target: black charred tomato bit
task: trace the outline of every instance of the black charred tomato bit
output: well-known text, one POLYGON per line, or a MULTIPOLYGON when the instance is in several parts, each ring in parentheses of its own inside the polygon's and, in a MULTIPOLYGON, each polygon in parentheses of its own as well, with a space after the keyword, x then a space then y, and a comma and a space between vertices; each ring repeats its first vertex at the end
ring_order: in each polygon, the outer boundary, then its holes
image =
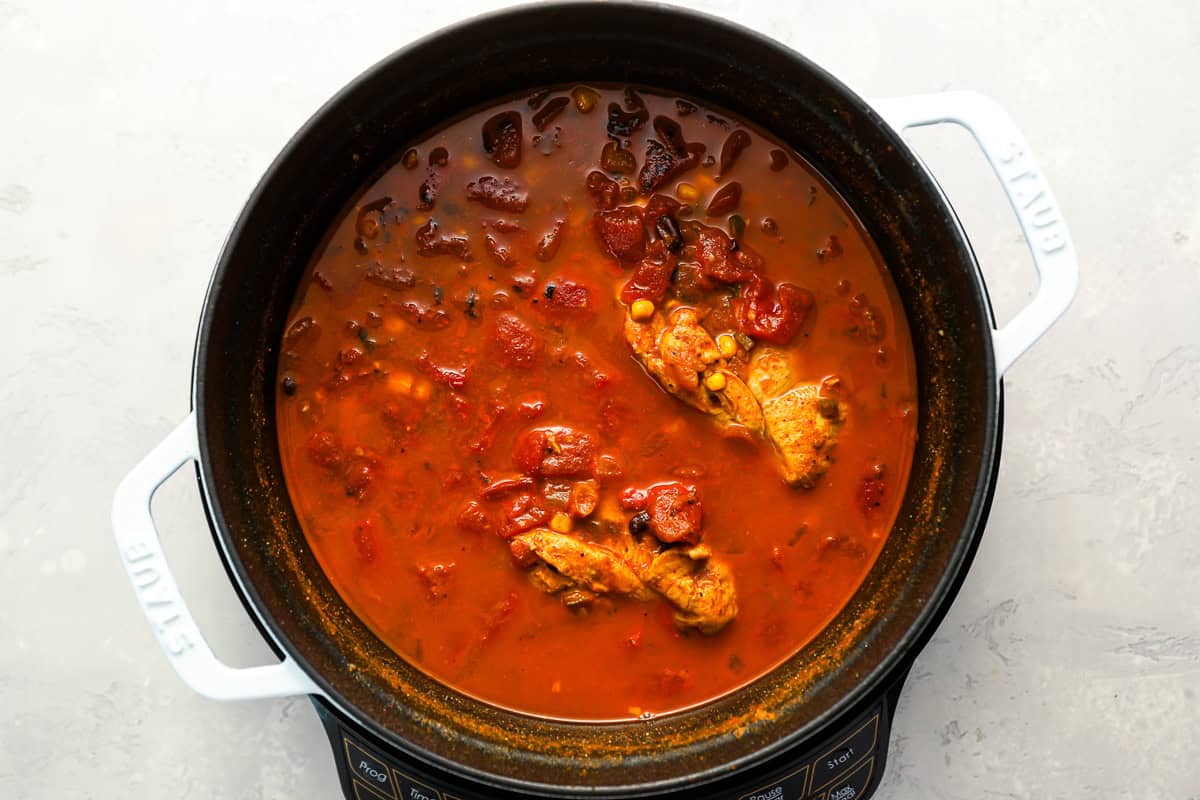
POLYGON ((751 145, 751 138, 745 130, 738 129, 731 133, 722 146, 719 162, 719 175, 724 176, 734 165, 743 151, 751 145))
POLYGON ((430 151, 428 158, 429 166, 442 167, 448 165, 449 155, 448 150, 444 147, 439 146, 430 151))
POLYGON ((544 289, 544 296, 548 299, 553 298, 556 287, 553 283, 548 283, 544 289))
POLYGON ((682 235, 677 221, 671 215, 663 215, 655 221, 655 233, 663 243, 669 252, 678 253, 683 243, 682 235))
POLYGON ((473 319, 477 317, 476 307, 479 297, 478 291, 476 287, 471 287, 467 295, 465 302, 467 316, 473 319))
POLYGON ((675 102, 676 111, 679 116, 688 116, 694 113, 698 110, 697 106, 690 102, 682 99, 677 99, 675 102))
POLYGON ((633 132, 643 127, 649 119, 649 113, 642 98, 632 89, 625 89, 625 110, 616 102, 610 103, 608 110, 607 132, 610 136, 620 139, 628 138, 633 132))
POLYGON ((780 149, 772 149, 769 154, 770 160, 770 170, 776 172, 782 171, 787 166, 788 158, 785 152, 780 149))
POLYGON ((736 210, 740 202, 743 188, 739 182, 733 181, 721 187, 713 196, 706 211, 707 215, 711 217, 725 216, 736 210))
POLYGON ((689 143, 685 145, 683 156, 670 147, 652 138, 647 143, 645 159, 642 167, 638 174, 638 185, 643 194, 651 193, 668 181, 698 165, 706 149, 703 143, 689 143))
POLYGON ((294 377, 287 375, 281 380, 281 388, 285 396, 294 396, 297 390, 297 382, 294 377))
POLYGON ((535 128, 540 132, 545 130, 547 126, 563 112, 570 102, 569 96, 562 96, 553 99, 547 103, 534 115, 532 120, 535 128))
POLYGON ((658 138, 674 155, 685 159, 688 155, 688 145, 683 136, 682 128, 679 123, 665 116, 659 115, 653 119, 653 128, 658 138))
POLYGON ((517 111, 506 111, 494 115, 485 122, 482 129, 482 141, 484 150, 496 165, 508 169, 516 168, 520 163, 522 152, 522 117, 517 111))
POLYGON ((745 219, 741 215, 735 214, 729 217, 728 222, 730 234, 733 238, 733 246, 737 246, 739 242, 744 235, 746 227, 745 219))

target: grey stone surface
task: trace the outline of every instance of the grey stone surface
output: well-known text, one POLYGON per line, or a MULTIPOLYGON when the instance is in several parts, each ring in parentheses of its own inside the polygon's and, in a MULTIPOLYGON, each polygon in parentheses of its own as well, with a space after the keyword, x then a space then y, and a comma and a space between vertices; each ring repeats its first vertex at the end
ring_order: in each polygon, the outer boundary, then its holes
MULTIPOLYGON (((886 798, 1200 798, 1200 469, 1200 91, 1200 6, 1191 1, 930 3, 709 2, 702 5, 782 38, 869 96, 972 87, 996 97, 1017 118, 1055 187, 1082 259, 1083 287, 1069 315, 1008 375, 1003 466, 987 535, 963 590, 904 692, 883 794, 886 798)), ((117 480, 187 412, 189 364, 196 318, 213 260, 245 196, 293 130, 336 89, 397 45, 493 3, 160 3, 0 0, 0 520, 0 798, 332 798, 338 794, 326 743, 305 700, 220 704, 195 696, 174 676, 151 636, 116 559, 107 517, 117 480)), ((964 134, 937 129, 913 137, 957 206, 982 261, 1002 317, 1028 300, 1033 284, 1026 254, 1002 195, 964 134)), ((191 480, 177 476, 156 503, 164 541, 186 595, 219 653, 238 665, 261 663, 267 654, 218 565, 191 480)))

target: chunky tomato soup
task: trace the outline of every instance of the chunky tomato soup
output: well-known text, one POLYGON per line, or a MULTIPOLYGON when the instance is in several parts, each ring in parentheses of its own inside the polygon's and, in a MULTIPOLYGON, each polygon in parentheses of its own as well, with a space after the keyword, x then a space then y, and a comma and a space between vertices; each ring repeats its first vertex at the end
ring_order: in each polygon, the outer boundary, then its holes
POLYGON ((649 717, 711 700, 759 677, 802 648, 843 608, 872 565, 897 514, 915 440, 915 369, 906 323, 885 266, 849 208, 802 157, 752 126, 695 102, 642 89, 575 86, 538 91, 465 116, 412 145, 336 221, 302 281, 282 340, 277 395, 278 434, 288 488, 306 537, 328 577, 352 609, 399 655, 445 684, 489 703, 532 714, 582 720, 649 717))

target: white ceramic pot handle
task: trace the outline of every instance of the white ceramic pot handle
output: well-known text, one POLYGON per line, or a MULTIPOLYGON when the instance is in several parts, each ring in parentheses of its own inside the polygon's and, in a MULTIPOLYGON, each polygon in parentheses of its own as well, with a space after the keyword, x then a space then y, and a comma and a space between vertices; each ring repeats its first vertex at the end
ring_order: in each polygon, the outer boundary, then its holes
POLYGON ((1030 249, 1039 279, 1038 289, 1032 301, 1005 326, 993 332, 997 373, 998 378, 1062 315, 1075 295, 1078 283, 1078 262, 1072 241, 1053 194, 1024 138, 1009 115, 992 98, 972 92, 955 91, 868 101, 898 133, 907 128, 942 123, 958 124, 972 134, 993 168, 1011 203, 1030 249))
POLYGON ((219 661, 208 645, 187 608, 168 567, 151 513, 151 499, 160 485, 181 467, 198 458, 198 441, 194 412, 152 450, 121 482, 113 499, 112 521, 120 556, 132 582, 138 600, 169 661, 181 678, 196 692, 214 699, 231 700, 263 698, 323 693, 292 659, 286 657, 280 664, 242 669, 232 668, 219 661))

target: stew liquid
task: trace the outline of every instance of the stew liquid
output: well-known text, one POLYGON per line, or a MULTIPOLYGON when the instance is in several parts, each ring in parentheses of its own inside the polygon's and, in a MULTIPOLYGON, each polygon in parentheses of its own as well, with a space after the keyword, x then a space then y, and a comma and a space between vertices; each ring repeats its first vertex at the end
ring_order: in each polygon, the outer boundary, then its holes
POLYGON ((805 645, 846 605, 878 555, 903 499, 915 437, 917 389, 906 320, 885 266, 849 208, 803 159, 756 128, 690 101, 648 90, 567 86, 505 101, 457 120, 417 143, 367 187, 331 229, 300 285, 282 344, 276 396, 278 436, 289 493, 308 541, 337 592, 380 638, 412 664, 459 691, 512 710, 565 719, 607 720, 663 714, 717 698, 766 673, 805 645))

